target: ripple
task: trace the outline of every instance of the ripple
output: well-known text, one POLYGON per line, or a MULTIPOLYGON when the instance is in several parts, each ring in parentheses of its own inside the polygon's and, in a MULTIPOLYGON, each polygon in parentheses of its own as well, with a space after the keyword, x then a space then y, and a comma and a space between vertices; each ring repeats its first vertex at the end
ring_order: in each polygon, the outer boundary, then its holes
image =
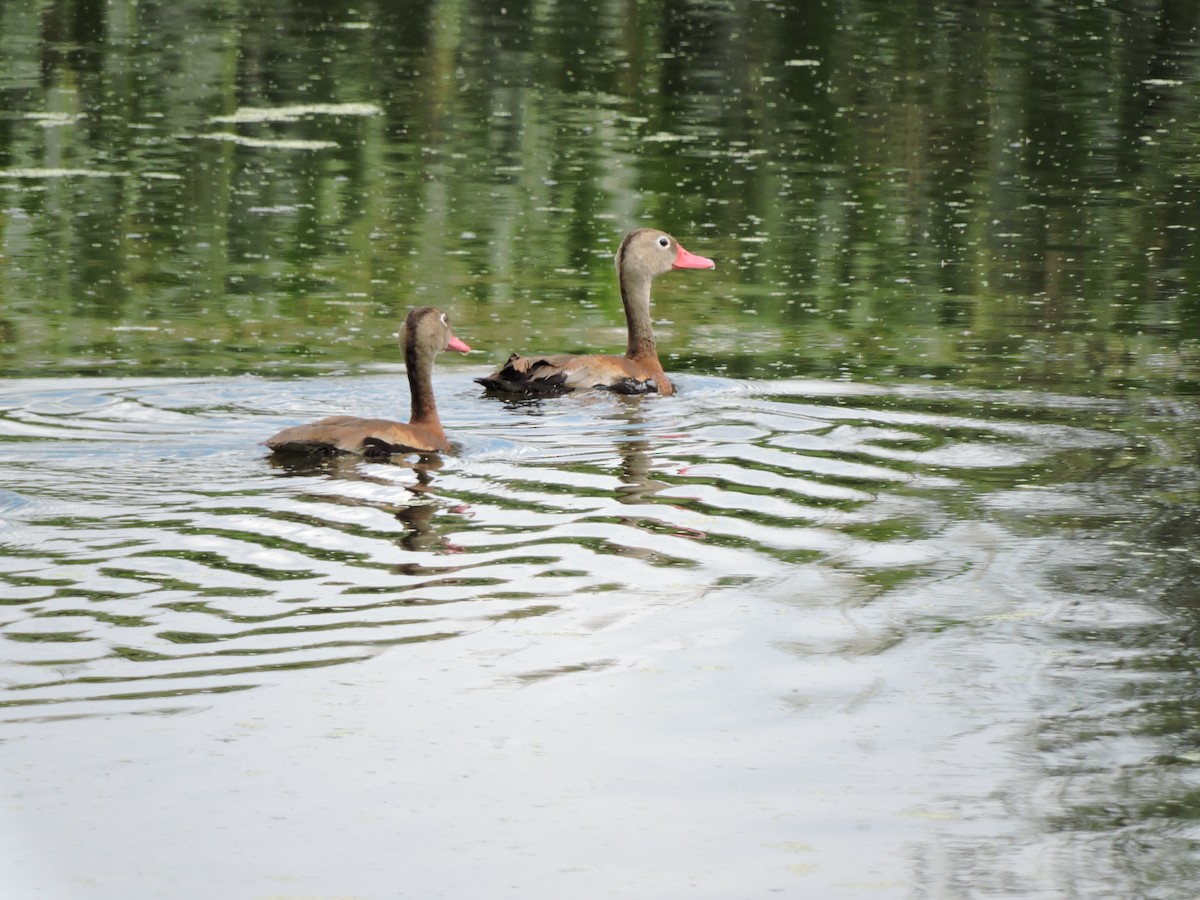
MULTIPOLYGON (((0 493, 0 581, 5 587, 1 705, 10 719, 153 711, 175 714, 220 693, 280 680, 291 670, 351 664, 408 644, 447 641, 517 618, 545 619, 564 632, 611 627, 643 610, 739 586, 784 604, 815 601, 822 593, 871 595, 983 571, 987 545, 966 541, 947 554, 960 497, 1005 472, 1003 490, 982 489, 993 516, 1015 516, 1035 497, 1037 509, 1101 514, 1093 498, 1050 476, 1127 447, 1116 432, 1071 424, 1079 405, 1023 395, 979 395, 805 382, 750 383, 683 377, 678 399, 591 396, 513 403, 481 398, 466 372, 441 379, 442 416, 460 444, 459 456, 371 461, 347 457, 295 464, 269 458, 259 441, 285 423, 348 409, 366 415, 389 415, 405 401, 399 377, 388 375, 270 382, 258 379, 29 381, 8 383, 0 393, 0 470, 13 488, 0 493), (1013 493, 1041 477, 1037 493, 1013 493)), ((513 677, 530 683, 616 666, 612 657, 555 661, 513 677)), ((829 653, 864 653, 895 640, 895 626, 861 626, 860 637, 833 639, 829 653)), ((816 632, 798 648, 827 642, 816 632)))

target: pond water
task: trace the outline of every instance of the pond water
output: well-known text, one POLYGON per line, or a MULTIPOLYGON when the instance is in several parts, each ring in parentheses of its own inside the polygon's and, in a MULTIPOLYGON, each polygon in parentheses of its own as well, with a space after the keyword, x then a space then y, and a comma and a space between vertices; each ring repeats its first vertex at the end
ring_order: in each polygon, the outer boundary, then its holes
POLYGON ((827 2, 294 2, 46 0, 0 7, 0 767, 0 874, 15 896, 44 898, 741 897, 1193 897, 1200 872, 1200 406, 1199 4, 827 2), (718 266, 659 278, 653 308, 660 352, 680 391, 670 398, 592 394, 517 403, 484 396, 473 381, 515 350, 620 351, 625 339, 611 257, 625 230, 661 226, 718 266), (409 398, 394 334, 407 308, 439 305, 475 352, 440 356, 433 382, 454 455, 278 462, 260 443, 283 426, 337 413, 405 418, 409 398))

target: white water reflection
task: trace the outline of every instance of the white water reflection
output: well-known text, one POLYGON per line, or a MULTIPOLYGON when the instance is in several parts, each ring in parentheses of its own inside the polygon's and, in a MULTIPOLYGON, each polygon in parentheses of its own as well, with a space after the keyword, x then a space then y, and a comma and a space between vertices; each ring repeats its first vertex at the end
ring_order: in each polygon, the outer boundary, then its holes
MULTIPOLYGON (((139 895, 179 871, 178 897, 268 895, 282 875, 303 894, 386 895, 398 870, 416 895, 476 896, 484 884, 514 884, 524 896, 730 897, 770 891, 801 896, 954 896, 965 879, 985 893, 1057 897, 1068 884, 1136 895, 1143 875, 1123 865, 1124 843, 1162 834, 1138 809, 1167 803, 1198 771, 1155 711, 1183 687, 1162 663, 1163 647, 1119 638, 1179 627, 1138 578, 1145 566, 1187 563, 1175 546, 1157 550, 1127 524, 1148 518, 1147 500, 1121 480, 1132 459, 1156 467, 1126 430, 1122 404, 1040 395, 686 379, 677 400, 589 397, 512 405, 479 397, 468 373, 439 378, 442 415, 463 449, 441 461, 340 459, 304 469, 276 464, 257 442, 287 422, 344 409, 389 415, 399 404, 396 375, 273 382, 257 379, 10 382, 1 396, 0 578, 5 582, 0 749, 16 778, 4 816, 25 842, 20 871, 58 885, 47 897, 139 895), (211 836, 203 867, 184 858, 183 824, 211 836), (1107 822, 1093 796, 1129 809, 1124 827, 1107 822), (143 866, 113 865, 133 845, 143 866)), ((1184 867, 1190 858, 1173 836, 1146 858, 1184 867)))

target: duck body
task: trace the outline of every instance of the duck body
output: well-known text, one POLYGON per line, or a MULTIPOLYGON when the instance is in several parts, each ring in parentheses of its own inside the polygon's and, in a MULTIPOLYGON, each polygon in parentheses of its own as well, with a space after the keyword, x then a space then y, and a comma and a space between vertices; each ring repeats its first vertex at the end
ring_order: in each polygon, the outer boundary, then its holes
POLYGON ((469 353, 470 347, 453 335, 447 315, 431 307, 422 307, 409 312, 401 330, 400 341, 404 352, 411 399, 411 417, 408 423, 378 418, 363 418, 351 416, 330 416, 312 423, 285 428, 267 440, 265 445, 277 454, 325 454, 346 453, 375 457, 404 452, 442 452, 450 450, 451 446, 440 422, 432 387, 432 371, 434 359, 443 349, 469 353))
POLYGON ((374 457, 414 451, 429 452, 442 452, 451 449, 448 439, 439 423, 402 423, 385 419, 348 416, 330 416, 312 423, 285 428, 266 442, 267 447, 278 453, 294 453, 325 454, 344 453, 374 457))
POLYGON ((629 232, 622 241, 614 260, 627 323, 628 341, 625 355, 511 355, 503 367, 491 375, 476 380, 490 392, 518 396, 550 396, 586 389, 602 389, 625 394, 656 393, 667 395, 674 393, 674 387, 659 361, 650 316, 650 289, 654 278, 673 269, 716 267, 712 260, 689 252, 667 233, 654 229, 643 228, 629 232))
POLYGON ((598 389, 624 394, 671 393, 674 389, 657 359, 638 360, 616 355, 585 355, 523 356, 514 353, 502 368, 488 378, 476 380, 491 391, 530 396, 553 396, 577 390, 598 389))

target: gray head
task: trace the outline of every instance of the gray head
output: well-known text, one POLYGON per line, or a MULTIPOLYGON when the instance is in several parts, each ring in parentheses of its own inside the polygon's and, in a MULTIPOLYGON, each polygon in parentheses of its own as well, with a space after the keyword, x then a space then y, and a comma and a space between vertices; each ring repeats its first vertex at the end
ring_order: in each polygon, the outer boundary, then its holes
POLYGON ((425 353, 432 356, 444 350, 452 350, 465 353, 470 351, 469 346, 453 335, 448 315, 433 307, 422 307, 411 310, 403 323, 400 334, 400 344, 406 360, 413 354, 425 353))

